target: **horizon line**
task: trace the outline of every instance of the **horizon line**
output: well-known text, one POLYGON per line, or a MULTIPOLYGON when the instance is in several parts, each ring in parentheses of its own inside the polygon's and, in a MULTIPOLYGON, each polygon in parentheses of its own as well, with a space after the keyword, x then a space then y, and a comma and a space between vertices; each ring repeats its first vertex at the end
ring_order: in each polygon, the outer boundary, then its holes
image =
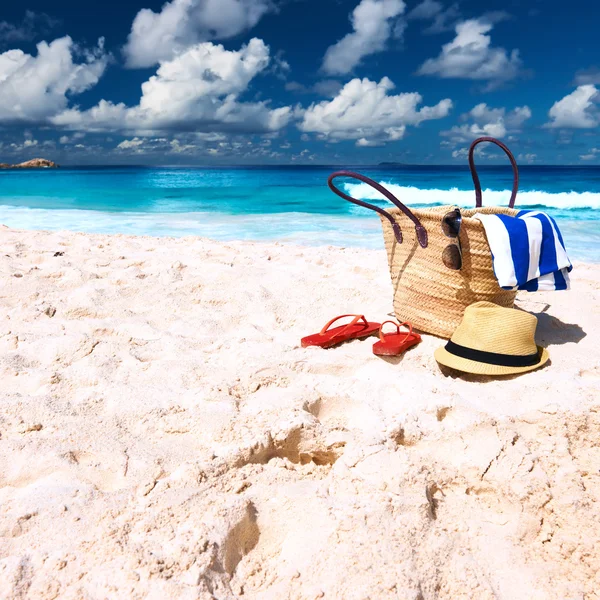
MULTIPOLYGON (((261 163, 233 164, 151 164, 125 163, 59 164, 57 168, 87 168, 92 167, 115 168, 194 168, 203 169, 226 168, 332 168, 349 167, 372 168, 395 168, 434 167, 469 169, 469 164, 459 164, 407 163, 383 162, 377 163, 323 163, 315 164, 305 163, 301 164, 287 163, 259 164, 261 163)), ((600 163, 592 164, 543 164, 522 164, 517 167, 521 168, 553 167, 557 168, 600 168, 600 163)), ((476 168, 501 167, 510 168, 510 164, 496 163, 481 164, 476 168)), ((4 171, 54 170, 53 168, 9 169, 1 169, 4 171)))

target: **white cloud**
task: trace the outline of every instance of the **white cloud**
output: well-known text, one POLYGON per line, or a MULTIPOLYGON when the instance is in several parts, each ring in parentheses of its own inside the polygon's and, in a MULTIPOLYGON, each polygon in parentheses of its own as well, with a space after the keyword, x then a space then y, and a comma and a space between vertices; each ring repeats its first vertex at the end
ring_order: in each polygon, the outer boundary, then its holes
POLYGON ((160 13, 156 13, 150 9, 143 9, 138 12, 133 23, 124 52, 128 66, 133 68, 142 67, 150 67, 162 61, 170 59, 201 41, 230 38, 256 25, 263 15, 273 8, 271 0, 173 0, 164 4, 160 13))
POLYGON ((314 161, 316 157, 316 155, 315 154, 311 154, 309 150, 308 149, 304 149, 298 154, 292 155, 291 158, 292 161, 307 161, 305 160, 314 161))
POLYGON ((199 144, 193 143, 188 139, 180 139, 176 138, 170 139, 163 137, 153 138, 135 137, 131 139, 125 139, 116 146, 115 150, 118 154, 129 155, 157 154, 187 154, 196 153, 200 148, 199 144))
MULTIPOLYGON (((171 152, 177 154, 186 154, 195 152, 197 150, 198 146, 194 144, 190 144, 182 143, 179 140, 175 139, 171 141, 170 146, 171 152)), ((211 151, 209 149, 209 154, 211 151)))
POLYGON ((59 138, 59 143, 64 145, 68 144, 73 143, 76 141, 84 138, 86 134, 83 132, 76 132, 69 136, 64 135, 59 138))
POLYGON ((255 38, 238 51, 226 51, 223 46, 207 42, 196 45, 172 60, 162 62, 156 74, 142 85, 142 96, 138 105, 132 107, 103 100, 94 107, 85 111, 74 109, 66 110, 51 120, 55 125, 67 128, 91 131, 128 131, 146 134, 159 131, 198 131, 209 132, 222 131, 256 133, 275 131, 285 126, 294 115, 291 107, 271 109, 266 102, 238 102, 238 96, 245 92, 251 80, 269 65, 269 49, 263 41, 255 38))
POLYGON ((33 147, 37 147, 39 143, 37 139, 25 139, 22 144, 18 144, 14 143, 10 144, 10 148, 16 151, 20 151, 28 149, 33 147))
MULTIPOLYGON (((475 155, 482 159, 489 160, 498 159, 499 155, 495 153, 491 153, 480 145, 475 148, 475 155)), ((452 151, 452 158, 459 159, 463 161, 468 158, 469 152, 469 147, 464 147, 452 151)))
POLYGON ((397 27, 400 21, 396 18, 403 14, 405 7, 403 0, 361 0, 352 13, 353 32, 348 34, 334 45, 327 49, 324 59, 322 69, 329 74, 346 74, 359 64, 362 58, 368 55, 383 51, 389 38, 394 34, 400 37, 403 30, 403 26, 397 27))
MULTIPOLYGON (((386 144, 384 142, 376 140, 369 140, 365 138, 361 138, 356 141, 356 146, 359 147, 380 147, 386 144)), ((404 134, 404 130, 402 130, 403 132, 404 134)))
POLYGON ((238 137, 233 137, 228 139, 223 136, 191 133, 185 133, 170 137, 136 137, 122 141, 113 150, 114 154, 121 156, 168 156, 175 157, 187 155, 217 157, 234 160, 249 158, 255 159, 260 158, 275 159, 284 156, 279 152, 274 151, 263 142, 258 144, 251 140, 238 137))
POLYGON ((600 148, 595 147, 590 149, 589 153, 581 155, 580 154, 580 159, 583 160, 587 161, 589 160, 600 159, 600 148))
POLYGON ((469 152, 468 148, 461 148, 456 150, 452 151, 452 157, 456 159, 459 159, 468 158, 468 152, 469 152))
POLYGON ((423 121, 446 117, 452 107, 451 99, 445 99, 431 107, 426 106, 417 110, 417 106, 423 101, 419 93, 404 93, 396 95, 387 95, 395 86, 389 78, 385 77, 379 83, 366 79, 354 79, 347 83, 333 100, 313 104, 305 111, 303 119, 299 126, 300 130, 306 133, 317 133, 321 137, 332 141, 347 140, 357 140, 357 144, 363 146, 402 139, 407 125, 417 125, 423 121))
POLYGON ((489 136, 497 138, 503 138, 509 133, 519 133, 525 121, 529 119, 532 113, 528 106, 519 107, 507 112, 505 108, 491 108, 485 103, 480 103, 474 107, 468 113, 461 115, 460 120, 467 122, 462 125, 453 126, 450 130, 441 131, 439 135, 449 138, 451 145, 468 142, 482 136, 489 136))
POLYGON ((597 126, 600 121, 599 112, 596 103, 600 102, 600 95, 597 88, 593 85, 588 84, 579 86, 575 91, 554 103, 549 112, 550 121, 544 126, 550 128, 592 128, 597 126))
POLYGON ((472 19, 459 23, 456 27, 456 36, 454 40, 444 45, 440 54, 437 58, 429 59, 419 68, 418 75, 431 75, 443 78, 458 78, 488 81, 487 89, 491 89, 518 76, 522 66, 518 50, 514 50, 509 54, 505 49, 491 46, 491 37, 487 34, 493 27, 492 21, 484 19, 472 19))
POLYGON ((529 164, 530 164, 534 163, 537 159, 537 154, 533 153, 529 153, 523 154, 522 153, 518 155, 517 160, 521 162, 525 162, 529 164))
POLYGON ((19 50, 10 50, 0 55, 0 122, 44 122, 68 106, 68 96, 84 92, 96 84, 104 72, 109 58, 104 52, 102 39, 93 51, 78 52, 69 36, 55 40, 50 43, 42 42, 37 45, 37 56, 32 56, 19 50), (74 55, 79 53, 85 55, 82 63, 74 63, 74 55))
POLYGON ((128 150, 138 148, 144 145, 144 140, 137 137, 130 140, 124 140, 118 144, 117 149, 122 150, 128 150))

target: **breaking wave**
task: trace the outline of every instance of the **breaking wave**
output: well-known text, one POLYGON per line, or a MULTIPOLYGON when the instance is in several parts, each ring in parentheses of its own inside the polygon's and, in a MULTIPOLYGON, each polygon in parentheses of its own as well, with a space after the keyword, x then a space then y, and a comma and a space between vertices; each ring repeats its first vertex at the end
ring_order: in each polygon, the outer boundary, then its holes
MULTIPOLYGON (((439 205, 456 205, 462 207, 475 207, 475 190, 461 190, 454 188, 448 190, 434 189, 425 189, 402 186, 396 184, 383 182, 382 184, 401 201, 408 206, 439 205)), ((517 208, 541 207, 562 210, 591 208, 596 209, 600 208, 600 193, 588 192, 561 192, 553 193, 542 191, 520 191, 517 197, 517 208)), ((356 198, 367 200, 385 200, 381 194, 365 183, 356 184, 347 182, 344 186, 347 193, 356 198)), ((484 190, 483 195, 483 205, 496 206, 506 205, 510 197, 510 191, 504 191, 484 190)))

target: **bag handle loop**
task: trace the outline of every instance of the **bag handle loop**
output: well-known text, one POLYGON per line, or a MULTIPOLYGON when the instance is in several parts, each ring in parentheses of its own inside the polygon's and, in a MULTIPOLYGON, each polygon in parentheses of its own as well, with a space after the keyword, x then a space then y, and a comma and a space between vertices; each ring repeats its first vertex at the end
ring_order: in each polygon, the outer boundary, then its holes
POLYGON ((514 208, 519 182, 519 177, 518 168, 514 157, 511 152, 504 143, 492 137, 482 137, 473 141, 469 150, 469 165, 476 192, 476 207, 482 207, 482 192, 479 178, 477 174, 474 162, 474 151, 476 146, 482 142, 490 142, 495 144, 501 148, 507 155, 511 163, 513 170, 513 185, 512 192, 509 204, 509 208, 514 208))
POLYGON ((337 177, 347 177, 357 179, 367 184, 377 190, 405 214, 415 225, 416 235, 421 247, 426 248, 428 244, 428 239, 427 232, 418 219, 413 213, 390 192, 380 184, 369 178, 360 174, 350 171, 339 171, 330 175, 328 179, 328 185, 331 190, 339 196, 357 205, 373 210, 388 219, 393 229, 397 242, 402 244, 402 233, 399 225, 391 215, 385 210, 379 207, 351 197, 343 192, 334 185, 333 180, 337 177))

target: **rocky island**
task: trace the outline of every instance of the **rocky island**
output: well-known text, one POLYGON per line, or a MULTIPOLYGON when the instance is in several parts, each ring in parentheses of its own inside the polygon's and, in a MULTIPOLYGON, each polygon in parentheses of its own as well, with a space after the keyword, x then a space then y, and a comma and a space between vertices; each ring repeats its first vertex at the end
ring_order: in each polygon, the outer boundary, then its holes
POLYGON ((49 160, 40 158, 36 158, 28 161, 17 164, 0 163, 0 169, 21 169, 54 168, 58 168, 59 165, 49 160))

